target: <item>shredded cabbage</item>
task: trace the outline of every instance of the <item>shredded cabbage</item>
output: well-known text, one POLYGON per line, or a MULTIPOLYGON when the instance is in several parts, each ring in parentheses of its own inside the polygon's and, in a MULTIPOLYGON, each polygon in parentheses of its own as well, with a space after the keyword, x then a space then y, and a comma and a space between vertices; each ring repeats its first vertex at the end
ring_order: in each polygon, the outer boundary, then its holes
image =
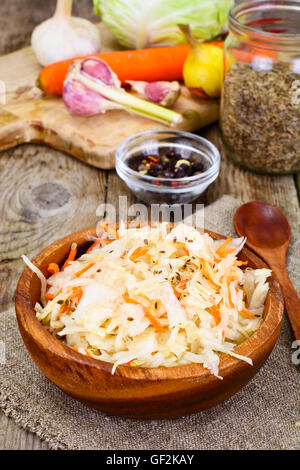
MULTIPOLYGON (((166 226, 162 224, 154 228, 145 227, 136 229, 121 227, 118 234, 119 238, 102 246, 96 243, 93 249, 68 265, 64 270, 51 276, 47 281, 49 291, 42 297, 51 298, 44 306, 36 305, 36 316, 48 330, 78 352, 113 364, 113 373, 120 364, 146 367, 173 366, 192 363, 201 363, 219 378, 219 363, 221 354, 228 354, 251 364, 251 359, 235 354, 234 347, 250 337, 259 327, 263 319, 264 305, 269 286, 266 281, 272 272, 267 269, 241 269, 242 263, 236 257, 246 241, 242 238, 215 241, 208 235, 182 223, 166 234, 166 226)), ((44 287, 44 280, 34 265, 25 258, 23 259, 40 278, 44 287)))
POLYGON ((137 49, 160 45, 174 45, 186 42, 186 38, 177 25, 179 24, 190 25, 194 37, 199 39, 210 40, 226 30, 228 13, 233 4, 233 0, 153 0, 149 1, 141 0, 94 0, 95 11, 122 45, 128 48, 137 49))

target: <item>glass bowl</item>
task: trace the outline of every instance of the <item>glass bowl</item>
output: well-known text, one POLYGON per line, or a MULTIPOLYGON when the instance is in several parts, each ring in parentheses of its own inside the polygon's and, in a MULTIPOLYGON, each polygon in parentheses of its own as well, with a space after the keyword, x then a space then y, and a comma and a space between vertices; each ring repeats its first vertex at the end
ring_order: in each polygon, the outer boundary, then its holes
POLYGON ((116 170, 119 176, 139 199, 149 204, 183 204, 190 203, 203 193, 212 182, 218 177, 220 165, 220 154, 217 148, 209 141, 197 135, 189 133, 176 131, 151 131, 134 135, 121 144, 117 150, 116 155, 116 170), (200 173, 189 177, 179 178, 165 178, 145 175, 140 173, 129 167, 129 160, 134 157, 165 153, 168 151, 173 151, 182 155, 182 159, 194 161, 192 162, 202 163, 204 170, 200 173))

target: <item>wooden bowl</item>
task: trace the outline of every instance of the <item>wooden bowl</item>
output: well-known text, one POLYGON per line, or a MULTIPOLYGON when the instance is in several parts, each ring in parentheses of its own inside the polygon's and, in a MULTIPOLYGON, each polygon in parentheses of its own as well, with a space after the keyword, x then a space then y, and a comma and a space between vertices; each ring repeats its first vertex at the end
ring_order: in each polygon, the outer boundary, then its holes
MULTIPOLYGON (((89 406, 111 414, 125 417, 149 419, 173 418, 193 413, 210 407, 228 398, 242 388, 256 373, 270 354, 278 337, 283 316, 283 302, 279 285, 274 277, 269 278, 270 289, 266 300, 264 321, 258 330, 247 340, 234 349, 237 353, 250 357, 253 361, 253 367, 247 363, 224 354, 221 358, 219 372, 223 380, 218 379, 200 364, 184 365, 166 368, 133 368, 129 366, 119 366, 114 375, 111 374, 112 364, 84 356, 72 350, 50 334, 37 320, 34 309, 35 304, 40 298, 40 280, 30 269, 26 268, 21 277, 16 292, 16 310, 19 327, 25 344, 33 359, 45 375, 50 380, 66 393, 89 406)), ((79 251, 83 253, 91 243, 91 237, 96 237, 96 228, 91 228, 70 235, 54 243, 42 251, 33 261, 46 276, 46 268, 50 262, 62 263, 66 257, 73 242, 78 243, 79 251)), ((262 260, 247 249, 243 249, 238 258, 248 262, 248 266, 254 268, 266 267, 262 260)), ((212 232, 207 232, 216 240, 224 237, 212 232)))

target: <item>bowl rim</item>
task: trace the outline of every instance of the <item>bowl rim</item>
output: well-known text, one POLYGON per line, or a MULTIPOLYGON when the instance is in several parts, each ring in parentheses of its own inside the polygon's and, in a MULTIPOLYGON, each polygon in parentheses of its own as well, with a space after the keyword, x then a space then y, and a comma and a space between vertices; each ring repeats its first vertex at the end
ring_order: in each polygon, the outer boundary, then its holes
POLYGON ((193 133, 171 130, 165 129, 167 130, 152 131, 148 131, 135 134, 124 141, 116 150, 116 169, 119 175, 123 174, 135 180, 137 179, 152 186, 159 180, 161 188, 167 188, 168 190, 175 191, 181 189, 180 185, 176 186, 169 186, 163 183, 186 183, 191 185, 193 184, 204 183, 218 176, 221 159, 220 153, 217 147, 211 142, 203 137, 193 133), (165 134, 169 134, 200 142, 208 147, 213 159, 213 162, 207 170, 200 174, 189 177, 177 178, 161 178, 148 175, 143 175, 129 167, 122 158, 121 156, 124 152, 124 149, 132 142, 136 139, 151 136, 162 135, 165 134))
MULTIPOLYGON (((85 356, 73 350, 50 333, 38 320, 30 300, 30 286, 35 274, 26 266, 19 280, 16 291, 15 302, 16 314, 20 330, 23 329, 40 349, 49 351, 53 356, 53 350, 58 357, 74 361, 77 365, 81 365, 110 374, 114 364, 85 356)), ((254 361, 260 359, 259 350, 276 335, 276 340, 282 323, 284 310, 283 299, 279 283, 274 273, 268 280, 270 288, 267 299, 268 307, 264 320, 258 329, 246 340, 234 348, 235 353, 249 357, 254 361), (271 309, 277 305, 277 308, 271 309)), ((201 364, 192 363, 190 364, 167 367, 162 366, 155 368, 132 367, 123 365, 118 366, 113 377, 115 376, 132 380, 145 380, 149 381, 176 380, 199 378, 218 383, 220 380, 201 364)), ((96 227, 90 227, 70 234, 50 244, 34 257, 32 262, 41 269, 43 261, 52 253, 62 247, 66 247, 66 255, 73 242, 78 242, 78 246, 91 242, 96 235, 96 227)), ((252 367, 250 364, 221 352, 219 367, 219 375, 225 378, 228 372, 239 368, 252 367)), ((260 267, 268 268, 264 261, 250 250, 244 247, 241 253, 260 267)), ((226 237, 210 230, 204 230, 216 240, 224 239, 226 237)), ((137 226, 141 226, 140 222, 137 226)))

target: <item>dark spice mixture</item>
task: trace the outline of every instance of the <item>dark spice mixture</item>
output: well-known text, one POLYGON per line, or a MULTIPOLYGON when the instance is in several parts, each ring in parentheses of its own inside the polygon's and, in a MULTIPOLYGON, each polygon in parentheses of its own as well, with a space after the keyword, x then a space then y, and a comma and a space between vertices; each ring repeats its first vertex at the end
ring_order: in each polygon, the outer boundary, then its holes
POLYGON ((203 163, 196 161, 194 161, 192 157, 187 159, 179 153, 170 150, 163 154, 140 155, 132 157, 127 162, 130 168, 144 175, 161 178, 170 178, 175 179, 194 176, 205 171, 205 167, 203 163))

